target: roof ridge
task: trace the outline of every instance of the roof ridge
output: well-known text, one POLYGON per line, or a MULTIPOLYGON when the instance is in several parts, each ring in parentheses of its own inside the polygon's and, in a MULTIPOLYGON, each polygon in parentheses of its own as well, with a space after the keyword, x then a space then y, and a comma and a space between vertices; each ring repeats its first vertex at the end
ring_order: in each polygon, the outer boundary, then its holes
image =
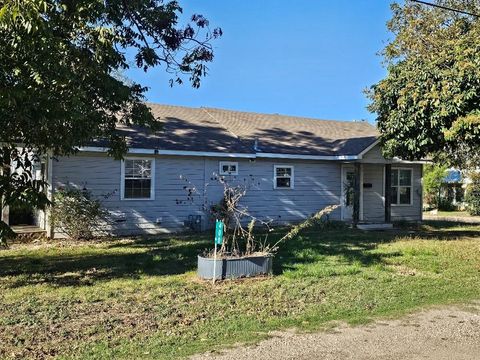
POLYGON ((231 113, 239 113, 246 114, 259 115, 274 116, 282 118, 294 118, 303 120, 314 121, 329 122, 334 123, 353 124, 351 123, 360 124, 366 124, 374 128, 376 127, 367 121, 354 119, 352 120, 325 119, 318 118, 298 115, 293 115, 274 113, 265 113, 252 111, 236 110, 220 108, 210 107, 201 107, 205 109, 217 111, 223 111, 231 113))
MULTIPOLYGON (((294 118, 303 120, 314 121, 349 124, 364 124, 372 128, 376 129, 376 126, 367 121, 354 119, 352 120, 326 119, 312 117, 299 115, 293 115, 274 113, 267 113, 251 111, 229 109, 213 107, 205 106, 196 107, 180 105, 164 104, 147 101, 145 102, 147 105, 151 105, 163 107, 169 107, 181 109, 200 110, 204 111, 214 120, 231 132, 230 130, 226 128, 224 124, 219 121, 218 118, 214 117, 208 110, 220 111, 224 111, 230 113, 237 113, 257 115, 270 116, 274 116, 282 118, 294 118)), ((232 134, 236 135, 232 131, 232 134)))

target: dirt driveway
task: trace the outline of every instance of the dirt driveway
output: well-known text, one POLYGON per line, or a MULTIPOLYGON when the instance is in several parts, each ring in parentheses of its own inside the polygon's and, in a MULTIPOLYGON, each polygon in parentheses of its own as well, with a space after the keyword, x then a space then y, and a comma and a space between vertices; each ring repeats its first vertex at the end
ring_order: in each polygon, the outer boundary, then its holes
POLYGON ((366 326, 352 327, 342 325, 328 331, 308 334, 297 334, 293 332, 274 333, 272 338, 264 341, 255 346, 234 348, 219 354, 204 354, 193 357, 193 359, 300 359, 323 359, 327 360, 338 359, 387 359, 391 360, 404 359, 424 359, 447 360, 456 359, 480 359, 480 301, 463 307, 453 307, 434 309, 408 316, 398 320, 379 321, 366 326))

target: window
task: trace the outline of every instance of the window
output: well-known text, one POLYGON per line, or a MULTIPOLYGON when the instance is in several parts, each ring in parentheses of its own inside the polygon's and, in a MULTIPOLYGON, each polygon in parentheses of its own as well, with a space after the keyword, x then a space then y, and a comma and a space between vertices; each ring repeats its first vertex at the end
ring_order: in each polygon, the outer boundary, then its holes
POLYGON ((412 169, 392 169, 391 174, 391 205, 412 205, 412 169))
POLYGON ((122 199, 135 199, 150 200, 154 199, 154 167, 155 163, 153 159, 127 158, 122 163, 122 182, 121 186, 122 190, 122 199))
POLYGON ((294 170, 293 166, 275 165, 274 168, 274 188, 279 189, 294 189, 294 170))
POLYGON ((231 162, 221 161, 219 164, 219 174, 222 175, 238 175, 238 163, 236 162, 231 162))

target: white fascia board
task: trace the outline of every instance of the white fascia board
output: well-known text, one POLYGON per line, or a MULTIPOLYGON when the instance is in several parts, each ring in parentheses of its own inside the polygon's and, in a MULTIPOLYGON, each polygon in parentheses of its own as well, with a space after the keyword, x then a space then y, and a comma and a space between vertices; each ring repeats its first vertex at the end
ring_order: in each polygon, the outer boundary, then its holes
POLYGON ((102 147, 98 147, 88 146, 86 147, 76 147, 77 150, 83 152, 107 152, 108 150, 108 148, 102 147))
POLYGON ((289 154, 267 153, 257 153, 256 156, 258 158, 263 158, 286 159, 292 159, 315 160, 357 160, 360 158, 356 155, 350 155, 332 156, 310 155, 297 155, 289 154))
MULTIPOLYGON (((256 154, 241 153, 205 152, 195 151, 167 150, 161 150, 138 148, 129 148, 128 154, 160 155, 191 156, 213 157, 232 158, 262 158, 285 159, 314 160, 328 160, 332 161, 339 160, 351 161, 360 159, 360 156, 356 155, 345 155, 333 156, 311 155, 284 154, 274 153, 254 153, 256 154)), ((109 148, 99 147, 78 147, 79 151, 90 152, 107 152, 109 148)))
POLYGON ((400 159, 398 158, 394 158, 389 161, 393 164, 428 164, 432 163, 432 161, 424 160, 409 161, 400 159))
MULTIPOLYGON (((170 150, 160 150, 140 148, 131 148, 128 150, 128 154, 158 155, 165 155, 188 156, 217 157, 228 158, 256 158, 255 154, 241 153, 232 153, 210 152, 192 151, 170 150)), ((99 147, 79 147, 78 150, 84 152, 107 152, 109 148, 99 147)))
MULTIPOLYGON (((109 149, 105 147, 96 147, 88 146, 86 147, 78 147, 77 149, 82 152, 100 152, 105 153, 103 152, 108 152, 109 149)), ((132 148, 128 150, 128 153, 135 154, 156 154, 155 150, 153 149, 133 148, 132 148)))
POLYGON ((128 153, 131 154, 155 154, 155 150, 154 149, 150 149, 134 148, 130 148, 132 149, 128 149, 128 153))
POLYGON ((233 153, 211 152, 189 151, 166 150, 157 150, 154 154, 165 155, 190 156, 214 157, 231 158, 256 158, 255 154, 251 153, 252 154, 246 153, 233 153))

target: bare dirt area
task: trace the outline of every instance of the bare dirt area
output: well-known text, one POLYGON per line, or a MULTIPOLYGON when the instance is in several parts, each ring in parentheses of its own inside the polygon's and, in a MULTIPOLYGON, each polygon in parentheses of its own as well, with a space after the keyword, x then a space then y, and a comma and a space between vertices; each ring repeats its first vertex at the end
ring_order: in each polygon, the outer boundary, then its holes
POLYGON ((293 331, 273 333, 271 338, 262 342, 255 346, 241 347, 234 348, 221 353, 197 355, 192 358, 197 360, 204 359, 306 359, 387 359, 391 360, 410 359, 460 360, 480 359, 480 301, 467 306, 442 308, 434 309, 415 314, 396 320, 379 321, 365 326, 351 327, 347 325, 342 325, 323 332, 304 334, 298 334, 293 331))

